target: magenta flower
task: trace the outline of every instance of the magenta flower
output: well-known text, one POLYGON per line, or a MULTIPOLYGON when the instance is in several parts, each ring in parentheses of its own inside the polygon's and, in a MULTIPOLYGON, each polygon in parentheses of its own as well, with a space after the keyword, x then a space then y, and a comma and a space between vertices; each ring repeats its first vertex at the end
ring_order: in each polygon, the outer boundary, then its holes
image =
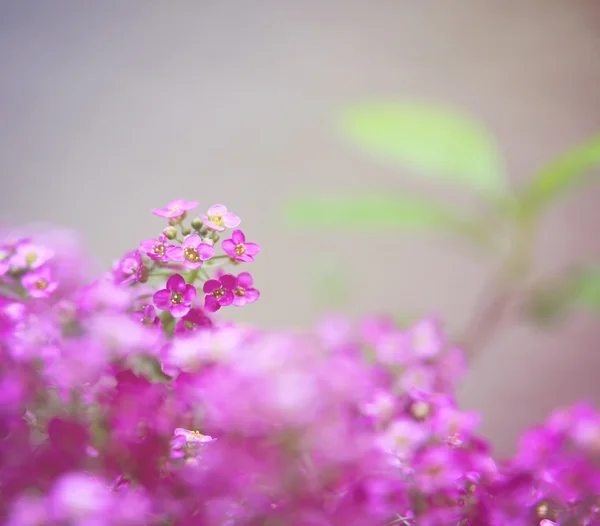
POLYGON ((59 521, 82 523, 86 520, 99 519, 111 509, 111 495, 108 485, 88 474, 75 472, 64 475, 58 480, 52 490, 50 504, 52 517, 59 521))
POLYGON ((409 339, 412 352, 417 357, 423 359, 432 358, 440 353, 445 343, 444 339, 435 319, 425 319, 420 321, 410 328, 407 335, 409 339))
POLYGON ((10 269, 10 264, 6 261, 1 261, 0 259, 0 278, 7 274, 10 269))
POLYGON ((250 262, 254 261, 254 256, 258 254, 261 248, 258 244, 252 243, 246 243, 245 236, 241 230, 237 229, 232 232, 232 238, 223 240, 222 247, 226 254, 228 254, 232 259, 244 262, 250 262))
POLYGON ((231 305, 234 301, 234 291, 236 288, 238 279, 230 274, 224 274, 218 279, 211 279, 204 283, 203 290, 206 295, 204 306, 207 311, 212 312, 218 311, 221 307, 231 305))
POLYGON ((17 246, 15 252, 10 259, 10 264, 16 268, 26 268, 37 269, 49 261, 54 255, 54 251, 43 246, 37 245, 31 242, 25 242, 17 246))
POLYGON ((169 202, 166 208, 158 208, 152 209, 152 213, 160 217, 171 219, 179 218, 184 216, 186 212, 193 209, 197 207, 199 203, 194 201, 187 202, 187 201, 179 199, 180 200, 174 200, 169 202))
POLYGON ((138 311, 134 313, 134 319, 141 322, 144 325, 148 326, 161 327, 162 325, 161 319, 157 316, 156 311, 153 305, 148 304, 143 307, 142 312, 138 311))
POLYGON ((185 279, 179 274, 175 274, 167 280, 166 288, 158 291, 153 295, 153 301, 156 307, 162 310, 168 310, 174 318, 179 318, 185 316, 190 310, 192 304, 196 297, 197 292, 195 287, 186 283, 185 279))
POLYGON ((241 220, 237 215, 228 212, 226 207, 221 204, 217 204, 209 208, 206 216, 202 215, 202 219, 206 227, 212 230, 219 231, 223 231, 227 228, 235 228, 240 224, 241 220))
POLYGON ((135 250, 128 253, 120 260, 113 265, 113 274, 116 284, 125 285, 134 282, 146 282, 148 275, 148 270, 144 267, 139 250, 135 250))
POLYGON ((191 309, 182 319, 178 321, 175 327, 174 333, 179 335, 205 328, 212 328, 212 322, 202 309, 197 307, 191 309))
POLYGON ((42 267, 38 269, 27 273, 21 279, 21 284, 29 293, 32 298, 44 298, 50 296, 55 291, 58 286, 58 282, 54 278, 51 270, 47 267, 42 267))
POLYGON ((237 277, 237 284, 233 291, 234 296, 233 305, 240 307, 248 303, 254 303, 259 299, 260 293, 258 290, 252 287, 253 283, 253 279, 250 273, 246 272, 242 272, 237 277))
POLYGON ((214 254, 214 247, 206 243, 203 243, 200 237, 196 234, 193 234, 186 237, 181 247, 172 247, 169 251, 169 256, 173 261, 182 262, 186 268, 193 270, 201 267, 204 261, 209 260, 214 254))
POLYGON ((164 234, 162 234, 156 239, 151 239, 145 240, 140 243, 140 249, 145 254, 152 259, 163 262, 168 262, 170 258, 169 253, 172 248, 176 248, 169 244, 168 240, 164 234))

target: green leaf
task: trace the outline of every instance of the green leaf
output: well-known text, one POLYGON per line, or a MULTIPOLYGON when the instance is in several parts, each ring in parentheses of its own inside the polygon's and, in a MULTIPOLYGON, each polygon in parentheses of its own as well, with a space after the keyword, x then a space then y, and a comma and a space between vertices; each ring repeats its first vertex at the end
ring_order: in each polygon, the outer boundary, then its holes
POLYGON ((532 295, 527 305, 527 311, 530 316, 537 321, 546 324, 558 321, 574 308, 583 308, 600 316, 600 268, 589 268, 572 272, 543 285, 538 287, 532 295))
MULTIPOLYGON (((560 156, 538 171, 533 178, 519 193, 522 209, 525 214, 531 216, 561 196, 579 185, 585 183, 592 171, 600 166, 600 133, 591 139, 560 156)), ((595 173, 600 175, 600 170, 595 173)))
POLYGON ((487 194, 505 193, 506 188, 501 157, 494 140, 478 123, 457 112, 428 104, 411 102, 373 101, 353 106, 345 110, 341 117, 342 131, 347 138, 364 151, 383 160, 393 162, 432 177, 448 179, 487 194))
POLYGON ((590 269, 582 273, 577 281, 575 298, 578 303, 589 308, 591 310, 600 316, 600 268, 595 269, 590 269))
POLYGON ((428 200, 374 194, 356 196, 348 195, 309 197, 298 197, 287 202, 285 213, 288 224, 294 227, 331 228, 357 231, 362 230, 376 230, 391 231, 401 229, 419 229, 442 230, 457 233, 480 245, 485 245, 490 241, 486 231, 475 220, 468 220, 453 210, 428 200))

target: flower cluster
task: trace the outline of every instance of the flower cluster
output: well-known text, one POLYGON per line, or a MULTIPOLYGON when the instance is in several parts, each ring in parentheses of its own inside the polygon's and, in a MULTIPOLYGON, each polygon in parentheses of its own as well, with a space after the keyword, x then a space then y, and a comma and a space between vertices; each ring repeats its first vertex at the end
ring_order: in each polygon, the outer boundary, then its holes
POLYGON ((517 455, 506 461, 495 461, 485 440, 477 434, 478 414, 458 408, 452 393, 466 369, 463 353, 445 338, 436 319, 428 318, 403 328, 384 317, 367 318, 356 324, 343 317, 326 318, 313 332, 265 331, 220 320, 213 314, 223 307, 251 304, 260 297, 249 272, 224 273, 222 264, 243 265, 252 262, 261 249, 238 229, 241 220, 220 204, 186 224, 187 214, 199 204, 178 200, 152 212, 169 222, 161 234, 142 243, 114 264, 112 271, 89 283, 75 269, 86 259, 67 243, 51 244, 51 237, 0 235, 0 523, 11 525, 298 525, 509 525, 600 524, 600 415, 585 403, 553 413, 545 424, 524 434, 517 455), (219 242, 224 254, 215 255, 219 242))

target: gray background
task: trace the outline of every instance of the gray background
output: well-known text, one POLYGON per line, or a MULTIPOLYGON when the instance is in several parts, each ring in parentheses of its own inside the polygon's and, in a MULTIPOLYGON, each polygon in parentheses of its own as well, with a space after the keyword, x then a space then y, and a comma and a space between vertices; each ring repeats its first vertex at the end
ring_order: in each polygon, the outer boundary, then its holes
MULTIPOLYGON (((0 1, 0 172, 2 176, 0 220, 12 223, 43 221, 75 227, 84 232, 92 252, 105 263, 156 232, 162 223, 148 211, 178 197, 200 200, 204 207, 222 201, 241 216, 248 235, 265 247, 253 269, 262 300, 234 317, 266 325, 310 326, 326 308, 315 300, 314 275, 317 264, 340 269, 354 286, 345 309, 352 315, 375 311, 435 312, 451 327, 461 326, 472 313, 478 293, 492 270, 490 263, 445 237, 371 234, 358 240, 348 234, 294 232, 281 223, 281 206, 286 197, 299 193, 366 189, 425 192, 471 207, 473 202, 461 193, 371 161, 340 141, 331 125, 333 114, 344 105, 362 97, 392 96, 445 102, 478 118, 492 130, 506 154, 509 176, 516 185, 554 152, 583 139, 600 126, 600 8, 596 0, 439 0, 169 1, 5 1, 0 1), (367 260, 357 254, 357 244, 374 254, 367 260)), ((549 334, 517 324, 499 334, 473 368, 460 393, 464 406, 484 412, 484 431, 504 453, 509 450, 517 432, 557 404, 585 397, 600 399, 597 383, 599 326, 595 320, 579 314, 549 334)), ((598 232, 600 190, 595 188, 566 200, 547 217, 536 253, 540 274, 558 271, 571 262, 600 255, 598 232)))

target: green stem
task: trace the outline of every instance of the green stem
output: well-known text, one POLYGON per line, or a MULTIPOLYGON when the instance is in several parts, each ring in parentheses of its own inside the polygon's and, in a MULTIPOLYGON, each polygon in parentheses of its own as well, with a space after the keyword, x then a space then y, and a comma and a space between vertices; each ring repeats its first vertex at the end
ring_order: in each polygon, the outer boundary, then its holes
POLYGON ((481 303, 481 307, 477 308, 474 319, 470 324, 460 341, 462 347, 468 359, 472 360, 483 351, 484 346, 505 321, 507 313, 515 298, 516 294, 530 273, 533 254, 534 239, 536 228, 535 220, 531 216, 526 217, 518 214, 515 217, 512 246, 497 275, 493 278, 489 287, 484 291, 481 303))

